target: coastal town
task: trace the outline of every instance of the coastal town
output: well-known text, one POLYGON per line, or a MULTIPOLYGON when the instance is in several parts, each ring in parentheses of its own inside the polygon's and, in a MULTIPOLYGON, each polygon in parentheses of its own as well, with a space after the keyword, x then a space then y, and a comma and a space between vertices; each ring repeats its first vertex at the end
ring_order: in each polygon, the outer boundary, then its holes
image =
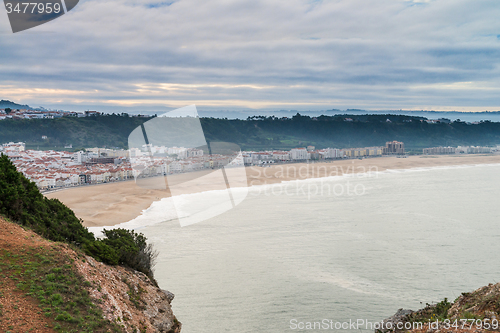
MULTIPOLYGON (((103 112, 89 110, 81 112, 58 110, 48 110, 42 107, 38 108, 0 108, 0 120, 11 119, 19 120, 24 119, 52 119, 66 117, 82 118, 96 116, 103 116, 107 114, 103 112)), ((437 119, 431 119, 405 120, 402 122, 409 123, 418 121, 430 124, 450 124, 454 122, 450 119, 446 118, 439 118, 437 119)), ((148 115, 140 114, 119 113, 118 115, 130 117, 148 118, 148 115)), ((342 115, 344 122, 350 123, 355 121, 353 116, 346 115, 342 115)), ((463 121, 464 124, 471 125, 477 125, 482 123, 484 121, 463 121)), ((265 117, 252 116, 248 118, 256 120, 263 120, 265 117)), ((392 121, 388 118, 383 121, 391 124, 392 121)), ((318 121, 318 117, 312 117, 312 120, 318 121)), ((283 119, 289 119, 289 117, 283 117, 283 119)), ((2 100, 0 102, 10 102, 2 100)), ((462 122, 458 118, 457 122, 462 122)))
POLYGON ((95 111, 88 111, 83 113, 67 111, 52 111, 46 110, 24 109, 19 109, 5 108, 0 110, 0 120, 9 119, 51 119, 65 117, 84 117, 89 116, 95 114, 95 111))
MULTIPOLYGON (((323 161, 345 159, 359 159, 395 155, 399 157, 406 157, 404 143, 394 141, 386 143, 386 147, 371 147, 339 149, 335 148, 317 149, 313 146, 302 148, 295 148, 288 151, 277 150, 271 151, 236 151, 224 154, 210 154, 203 149, 145 145, 140 149, 120 150, 101 148, 89 148, 75 152, 50 150, 48 151, 26 150, 23 142, 14 143, 12 142, 0 145, 0 153, 7 155, 22 173, 42 190, 51 190, 61 188, 121 181, 144 177, 149 177, 197 171, 207 169, 215 169, 227 166, 259 166, 264 167, 271 164, 323 161)), ((487 154, 497 152, 499 147, 449 147, 439 147, 423 149, 423 155, 454 154, 487 154)))
MULTIPOLYGON (((66 117, 74 117, 78 118, 103 115, 103 113, 96 111, 87 111, 81 112, 67 111, 57 110, 35 109, 22 109, 8 108, 0 109, 0 120, 11 119, 19 120, 22 119, 52 119, 66 117)), ((134 117, 147 117, 142 115, 128 115, 134 117)))

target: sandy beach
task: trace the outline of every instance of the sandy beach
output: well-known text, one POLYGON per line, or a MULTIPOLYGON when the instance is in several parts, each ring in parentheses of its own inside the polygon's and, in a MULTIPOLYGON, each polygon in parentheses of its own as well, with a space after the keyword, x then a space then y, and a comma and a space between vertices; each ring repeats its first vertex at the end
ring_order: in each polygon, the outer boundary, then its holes
MULTIPOLYGON (((73 210, 78 217, 82 219, 86 227, 105 226, 110 226, 130 221, 138 216, 154 202, 171 195, 168 188, 175 185, 175 194, 193 193, 224 188, 211 186, 210 177, 212 170, 172 175, 167 178, 161 177, 149 178, 141 180, 142 184, 138 185, 135 181, 127 181, 105 184, 84 186, 67 189, 45 194, 49 198, 57 198, 73 210), (185 185, 189 180, 189 186, 185 185)), ((412 156, 407 158, 385 157, 345 160, 338 160, 326 162, 282 164, 265 167, 246 167, 247 178, 236 182, 232 182, 230 186, 237 187, 270 184, 299 179, 317 178, 351 173, 384 171, 388 169, 405 169, 409 168, 500 163, 500 155, 442 155, 438 156, 412 156)))

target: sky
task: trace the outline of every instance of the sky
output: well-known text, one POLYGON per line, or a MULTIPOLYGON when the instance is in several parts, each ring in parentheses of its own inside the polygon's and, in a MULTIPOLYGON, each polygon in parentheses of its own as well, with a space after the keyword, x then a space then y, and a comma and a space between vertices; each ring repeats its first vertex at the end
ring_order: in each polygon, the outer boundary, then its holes
POLYGON ((497 1, 470 0, 244 0, 81 0, 74 9, 58 19, 23 32, 12 33, 5 8, 0 8, 0 73, 0 98, 34 106, 77 111, 166 110, 194 104, 201 110, 271 109, 315 110, 331 109, 496 111, 500 108, 500 6, 497 1))

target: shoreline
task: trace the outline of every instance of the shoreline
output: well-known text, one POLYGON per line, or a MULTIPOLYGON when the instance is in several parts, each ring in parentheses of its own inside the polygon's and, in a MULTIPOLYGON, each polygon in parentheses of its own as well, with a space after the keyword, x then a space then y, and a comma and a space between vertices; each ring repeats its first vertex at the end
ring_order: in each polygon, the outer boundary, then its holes
MULTIPOLYGON (((500 164, 500 155, 426 155, 424 156, 412 156, 405 158, 398 158, 393 156, 368 158, 325 161, 317 161, 310 163, 289 163, 272 165, 264 167, 257 166, 245 167, 246 173, 246 179, 242 179, 236 182, 231 182, 231 187, 242 187, 258 185, 275 184, 289 181, 320 178, 367 172, 378 172, 393 169, 433 168, 437 167, 467 165, 500 164)), ((87 227, 97 227, 112 226, 130 221, 139 216, 150 207, 152 203, 171 196, 170 189, 150 189, 139 187, 134 181, 122 181, 113 183, 97 184, 102 186, 85 186, 68 188, 43 194, 49 198, 57 198, 74 211, 77 217, 83 220, 83 225, 87 227)), ((178 174, 168 176, 168 182, 163 176, 140 179, 147 184, 157 185, 163 178, 169 185, 176 185, 176 195, 196 193, 226 188, 215 187, 209 182, 203 180, 202 176, 210 174, 213 170, 203 170, 194 172, 178 174), (186 185, 187 180, 191 182, 186 185)))

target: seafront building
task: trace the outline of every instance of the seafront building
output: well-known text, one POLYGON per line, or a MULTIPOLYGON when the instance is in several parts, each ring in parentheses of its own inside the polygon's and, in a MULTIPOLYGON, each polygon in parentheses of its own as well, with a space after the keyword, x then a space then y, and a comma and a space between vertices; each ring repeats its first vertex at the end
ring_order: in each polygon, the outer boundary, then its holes
POLYGON ((456 148, 450 147, 434 147, 432 148, 424 148, 423 150, 423 154, 426 155, 432 155, 451 154, 455 154, 456 152, 456 148))
POLYGON ((201 149, 172 148, 144 146, 140 149, 128 151, 124 150, 115 150, 96 148, 90 148, 85 151, 72 152, 62 151, 47 151, 25 150, 25 143, 7 143, 0 146, 0 153, 6 154, 16 166, 27 178, 36 183, 39 188, 43 190, 65 187, 112 182, 133 179, 137 177, 145 177, 195 171, 204 169, 217 168, 234 164, 235 156, 230 155, 226 156, 214 154, 206 157, 201 149))
POLYGON ((349 149, 343 150, 344 156, 348 158, 356 158, 369 156, 372 157, 376 156, 380 156, 383 154, 384 148, 382 147, 370 147, 366 148, 359 148, 349 149))
POLYGON ((58 188, 119 181, 142 177, 165 175, 241 165, 254 165, 261 166, 267 164, 327 160, 347 158, 358 158, 379 156, 383 154, 384 147, 375 147, 344 149, 329 148, 317 150, 313 145, 306 148, 295 148, 288 151, 255 151, 235 152, 225 155, 217 154, 207 155, 200 149, 146 145, 128 150, 117 150, 101 148, 89 148, 84 151, 71 152, 63 151, 46 151, 26 150, 24 142, 14 143, 0 144, 0 152, 8 155, 19 171, 23 172, 26 177, 37 184, 40 189, 45 190, 58 188))
MULTIPOLYGON (((44 190, 65 187, 112 182, 133 179, 137 177, 148 177, 235 166, 263 166, 276 163, 287 163, 375 157, 385 155, 392 155, 401 156, 405 154, 404 143, 395 141, 386 142, 386 147, 371 147, 339 149, 335 148, 317 149, 311 145, 306 148, 294 148, 288 151, 281 150, 263 151, 236 151, 225 155, 219 154, 209 155, 201 149, 146 145, 128 150, 117 150, 101 148, 89 148, 84 151, 71 152, 63 151, 46 151, 26 150, 24 142, 0 144, 0 152, 6 154, 26 177, 35 182, 40 189, 44 190)), ((423 153, 428 155, 435 154, 476 154, 498 152, 500 148, 458 146, 460 147, 436 147, 423 149, 423 153)))
POLYGON ((494 152, 499 150, 498 148, 484 147, 465 146, 451 147, 441 147, 423 148, 423 155, 435 155, 456 154, 486 154, 494 152))
POLYGON ((405 149, 404 144, 405 143, 396 141, 392 141, 390 142, 386 142, 386 146, 383 150, 383 154, 386 155, 404 155, 405 153, 405 149))
POLYGON ((110 164, 95 164, 84 162, 78 162, 78 154, 64 151, 40 151, 30 150, 14 152, 4 150, 3 153, 7 154, 16 166, 18 170, 24 174, 27 178, 36 183, 40 189, 46 189, 75 186, 86 184, 92 184, 129 179, 133 177, 132 169, 126 162, 120 165, 110 164))

